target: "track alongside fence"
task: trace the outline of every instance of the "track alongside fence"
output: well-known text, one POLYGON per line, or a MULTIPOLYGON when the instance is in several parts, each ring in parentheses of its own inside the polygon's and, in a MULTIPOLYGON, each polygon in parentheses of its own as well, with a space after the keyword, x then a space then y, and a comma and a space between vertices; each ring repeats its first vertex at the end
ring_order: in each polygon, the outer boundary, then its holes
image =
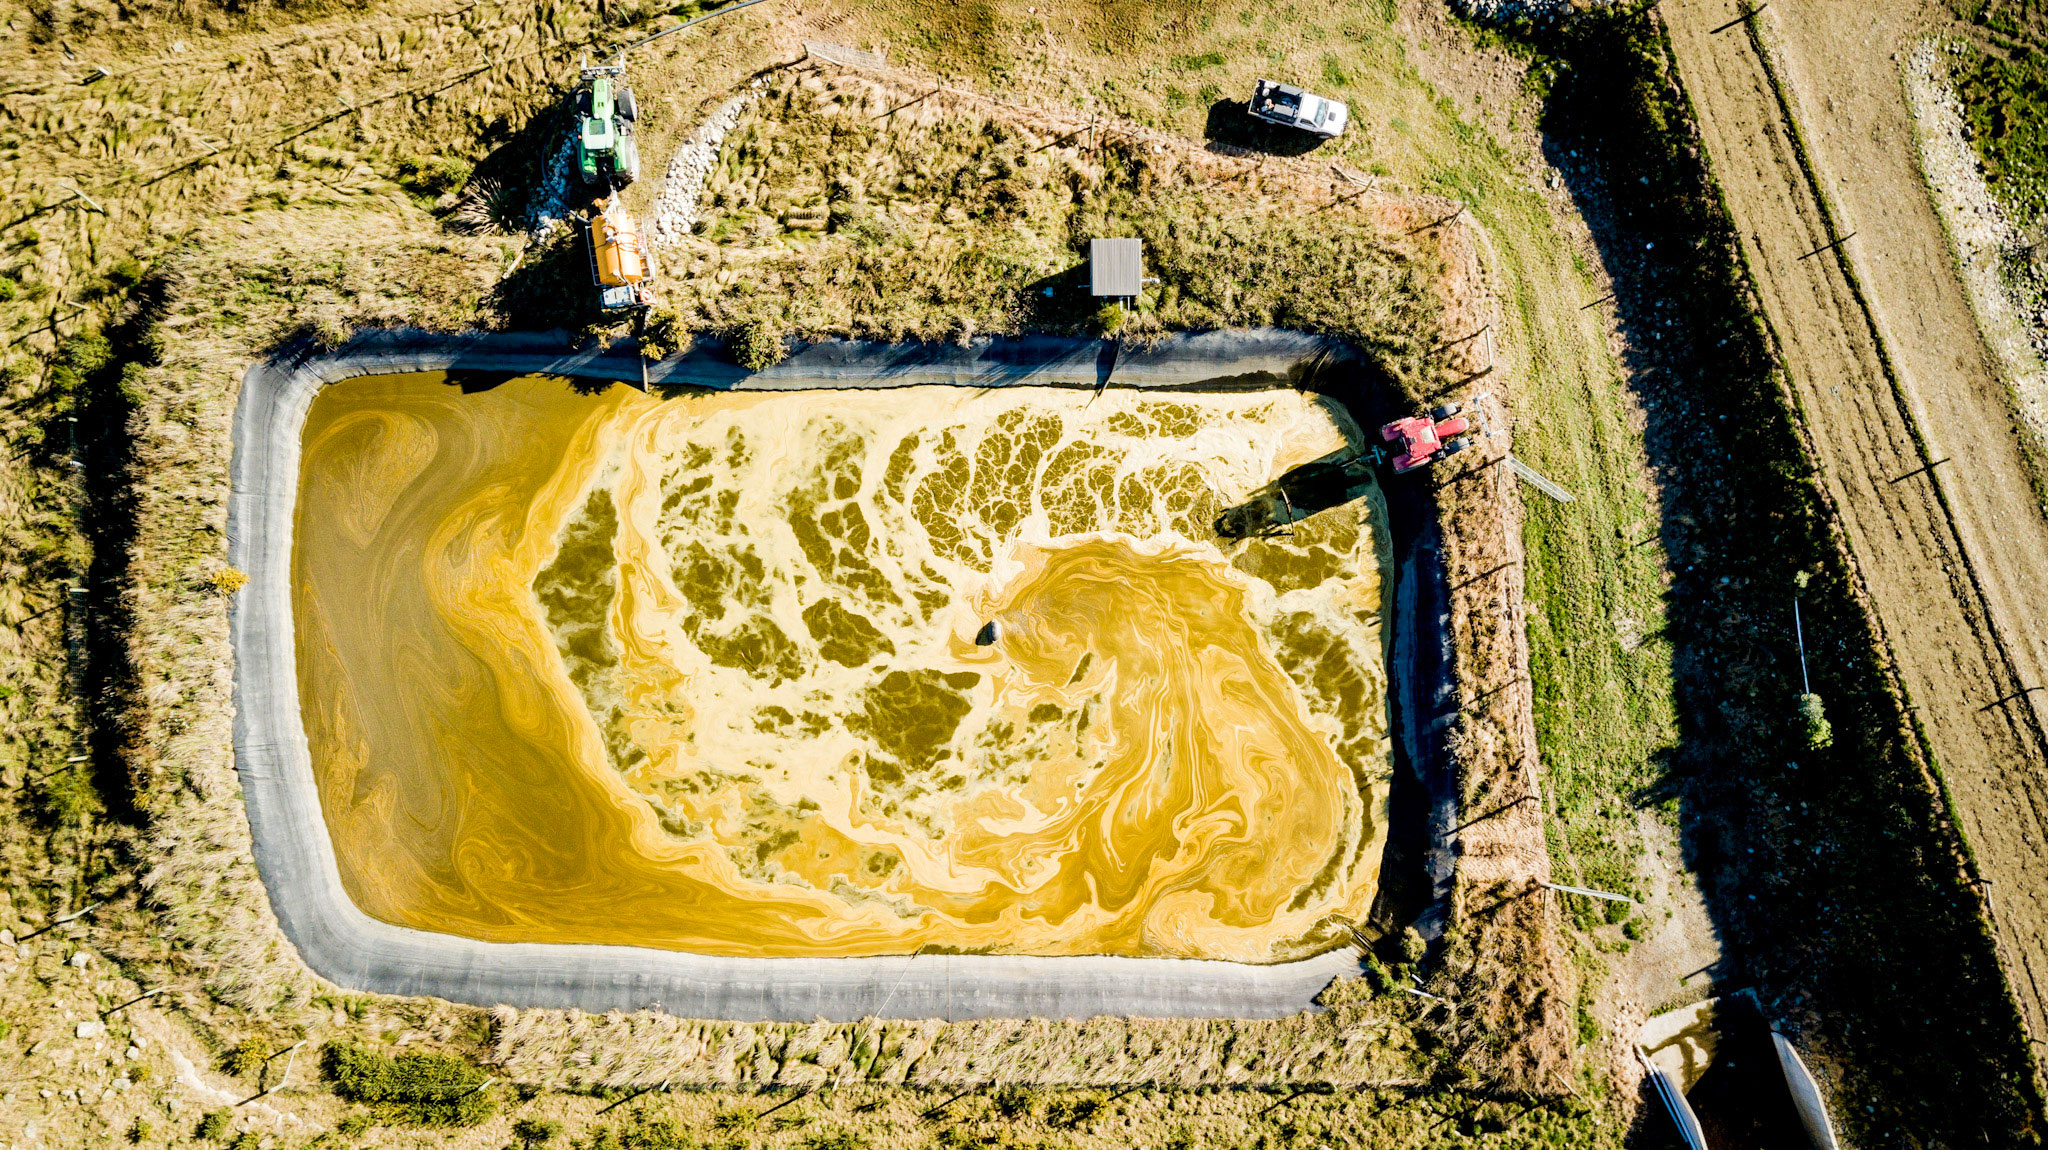
POLYGON ((1965 306, 1959 323, 1940 295, 1954 287, 1945 242, 1932 255, 1911 217, 1914 204, 1933 223, 1905 133, 1887 146, 1883 98, 1904 106, 1876 17, 1802 5, 1780 26, 1774 10, 1748 17, 1716 0, 1692 0, 1662 13, 1809 441, 1932 768, 1946 787, 1990 916, 2007 978, 2040 1060, 2048 1033, 2048 778, 2040 712, 2048 630, 2041 580, 2048 575, 2048 519, 2031 495, 2000 389, 1988 370, 1965 306), (1808 46, 1821 39, 1848 60, 1829 64, 1832 90, 1820 99, 1835 121, 1810 136, 1808 109, 1773 66, 1772 47, 1781 35, 1808 46), (1828 171, 1857 172, 1874 186, 1853 194, 1828 171), (1819 138, 1841 168, 1817 165, 1808 147, 1819 138), (1887 266, 1902 254, 1915 256, 1914 267, 1887 266), (1855 28, 1824 28, 1854 16, 1855 28), (1859 209, 1845 219, 1839 202, 1859 209))

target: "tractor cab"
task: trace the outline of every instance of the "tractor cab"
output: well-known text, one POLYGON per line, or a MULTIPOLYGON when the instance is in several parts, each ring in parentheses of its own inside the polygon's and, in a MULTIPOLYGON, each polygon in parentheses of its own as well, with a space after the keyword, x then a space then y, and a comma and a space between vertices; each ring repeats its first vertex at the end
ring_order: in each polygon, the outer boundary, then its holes
POLYGON ((639 160, 634 132, 638 109, 631 89, 623 85, 623 62, 609 65, 582 67, 583 84, 575 96, 577 162, 582 181, 610 190, 622 188, 634 181, 639 173, 639 160))
POLYGON ((1394 472, 1398 475, 1425 466, 1441 458, 1460 453, 1472 445, 1473 420, 1461 415, 1462 406, 1456 402, 1433 409, 1427 416, 1418 415, 1396 420, 1383 426, 1381 432, 1383 440, 1399 446, 1391 460, 1394 472))

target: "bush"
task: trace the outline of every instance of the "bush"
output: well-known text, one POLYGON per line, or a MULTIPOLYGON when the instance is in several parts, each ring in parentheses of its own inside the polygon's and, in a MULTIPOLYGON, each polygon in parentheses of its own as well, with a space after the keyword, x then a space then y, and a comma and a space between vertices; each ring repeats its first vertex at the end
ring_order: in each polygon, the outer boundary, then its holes
MULTIPOLYGON (((222 567, 212 572, 207 579, 216 592, 224 596, 231 596, 248 584, 248 576, 238 569, 231 567, 222 567)), ((262 1056, 268 1058, 267 1048, 262 1056)), ((243 1073, 235 1070, 229 1073, 243 1073)), ((230 1056, 236 1051, 229 1051, 230 1056)))
POLYGON ((228 1132, 231 1121, 230 1112, 226 1109, 218 1109, 205 1114, 195 1128, 194 1137, 200 1140, 213 1141, 223 1138, 228 1132))
POLYGON ((694 1136, 673 1116, 638 1114, 619 1127, 604 1126, 597 1129, 588 1138, 577 1142, 578 1150, 696 1150, 698 1144, 694 1136))
POLYGON ((468 1127, 484 1122, 496 1111, 495 1099, 482 1091, 488 1080, 480 1069, 458 1057, 429 1053, 406 1054, 393 1058, 352 1043, 331 1042, 323 1048, 322 1069, 340 1098, 367 1106, 383 1123, 435 1127, 468 1127))
POLYGON ((471 175, 472 167, 467 161, 454 157, 432 156, 401 159, 397 165, 397 182, 410 191, 421 194, 437 196, 449 192, 465 183, 471 175))
POLYGON ((733 330, 729 337, 729 347, 736 364, 751 372, 762 371, 782 361, 787 355, 786 337, 779 328, 764 320, 757 319, 746 321, 733 330))
POLYGON ((1828 747, 1832 742, 1832 728, 1826 716, 1822 700, 1817 694, 1807 693, 1799 697, 1799 713, 1803 724, 1807 748, 1816 750, 1828 747))
POLYGON ((109 284, 124 291, 135 287, 142 281, 144 270, 140 262, 132 257, 125 257, 116 262, 106 273, 106 278, 109 284))
POLYGON ((640 337, 640 342, 643 354, 650 358, 661 359, 688 352, 694 341, 680 314, 674 308, 661 308, 649 312, 640 337))
MULTIPOLYGON (((272 1048, 267 1039, 259 1036, 247 1039, 222 1053, 218 1061, 221 1072, 236 1077, 244 1077, 258 1072, 271 1056, 272 1048)), ((246 582, 246 576, 232 568, 224 568, 214 573, 213 580, 217 588, 222 585, 224 576, 233 575, 246 582)))
POLYGON ((1064 1095, 1054 1098, 1046 1108, 1046 1121, 1053 1126, 1070 1128, 1085 1123, 1098 1115, 1104 1106, 1101 1097, 1091 1094, 1077 1095, 1064 1095))
POLYGON ((1405 966, 1420 963, 1427 953, 1427 942, 1413 926, 1403 929, 1398 938, 1397 943, 1400 960, 1405 966))
POLYGON ((1093 326, 1095 333, 1104 337, 1114 336, 1124 328, 1128 321, 1130 315, 1121 303, 1112 302, 1102 305, 1094 315, 1093 326))
POLYGON ((129 362, 123 364, 118 384, 118 390, 124 401, 132 407, 139 407, 147 400, 146 374, 147 370, 141 363, 129 362))
POLYGON ((1035 1098, 1034 1092, 1027 1088, 1013 1085, 999 1088, 991 1098, 997 1111, 1006 1119, 1014 1119, 1030 1116, 1034 1108, 1035 1098))
POLYGON ((527 1150, 551 1142, 562 1134, 563 1128, 559 1121, 529 1117, 518 1120, 512 1127, 512 1134, 527 1150))

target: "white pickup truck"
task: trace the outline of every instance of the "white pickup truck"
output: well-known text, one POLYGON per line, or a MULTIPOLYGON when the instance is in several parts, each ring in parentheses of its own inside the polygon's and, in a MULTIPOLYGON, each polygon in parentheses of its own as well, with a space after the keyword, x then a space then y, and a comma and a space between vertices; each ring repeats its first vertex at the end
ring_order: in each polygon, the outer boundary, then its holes
POLYGON ((1332 100, 1309 93, 1298 87, 1261 78, 1257 83, 1248 110, 1254 117, 1284 126, 1302 129, 1324 138, 1336 138, 1348 123, 1348 107, 1341 101, 1332 100))

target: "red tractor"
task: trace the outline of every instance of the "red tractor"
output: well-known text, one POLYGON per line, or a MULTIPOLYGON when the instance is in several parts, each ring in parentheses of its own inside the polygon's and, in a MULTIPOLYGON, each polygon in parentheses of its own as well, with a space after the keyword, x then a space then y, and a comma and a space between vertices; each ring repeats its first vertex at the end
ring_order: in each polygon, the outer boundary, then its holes
POLYGON ((1433 409, 1428 416, 1410 416, 1387 424, 1380 430, 1384 440, 1399 444, 1398 452, 1391 457, 1394 473, 1400 474, 1425 466, 1439 458, 1459 453, 1472 445, 1473 420, 1460 416, 1461 404, 1451 403, 1433 409))

